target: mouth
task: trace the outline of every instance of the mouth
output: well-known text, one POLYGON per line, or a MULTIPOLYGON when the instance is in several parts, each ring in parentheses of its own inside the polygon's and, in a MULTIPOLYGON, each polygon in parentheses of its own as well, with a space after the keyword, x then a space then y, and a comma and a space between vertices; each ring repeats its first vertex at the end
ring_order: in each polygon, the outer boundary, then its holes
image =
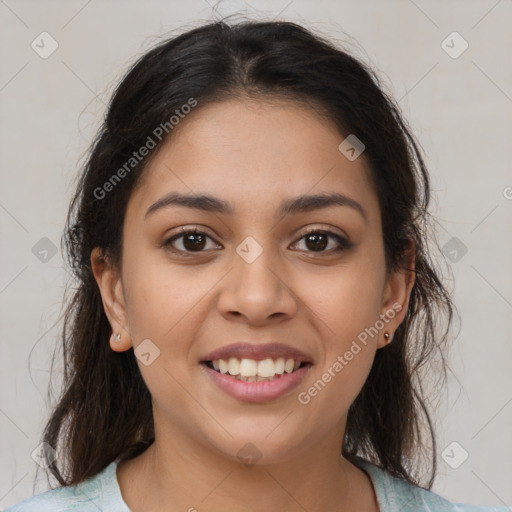
POLYGON ((281 357, 275 359, 269 358, 261 360, 232 357, 228 359, 222 359, 202 361, 201 364, 216 372, 243 382, 265 382, 277 380, 289 374, 295 373, 299 369, 311 366, 311 362, 300 361, 290 358, 286 359, 281 357))
POLYGON ((244 402, 269 402, 277 399, 287 394, 302 381, 313 365, 312 359, 295 348, 279 343, 258 344, 242 343, 237 343, 217 350, 209 354, 199 361, 201 368, 216 386, 232 397, 244 402))

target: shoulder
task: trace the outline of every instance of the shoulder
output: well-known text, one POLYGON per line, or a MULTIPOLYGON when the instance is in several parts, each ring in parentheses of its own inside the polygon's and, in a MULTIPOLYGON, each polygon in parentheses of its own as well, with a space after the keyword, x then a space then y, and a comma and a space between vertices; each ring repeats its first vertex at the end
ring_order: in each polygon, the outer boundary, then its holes
POLYGON ((77 485, 61 487, 44 492, 9 507, 5 512, 67 512, 71 511, 90 512, 98 512, 98 510, 112 510, 130 512, 128 508, 122 499, 117 482, 116 473, 117 461, 114 461, 97 475, 84 481, 77 485))
POLYGON ((414 512, 501 512, 510 511, 509 507, 495 507, 477 506, 460 503, 453 503, 433 492, 411 484, 401 479, 395 477, 383 469, 376 466, 363 459, 359 458, 356 464, 368 474, 374 486, 381 512, 397 512, 401 511, 414 512))
POLYGON ((34 496, 16 504, 8 508, 5 512, 65 512, 75 510, 82 510, 86 511, 93 510, 91 506, 97 509, 93 504, 95 499, 94 496, 90 499, 84 496, 81 496, 79 491, 81 484, 76 486, 62 487, 50 490, 34 496))

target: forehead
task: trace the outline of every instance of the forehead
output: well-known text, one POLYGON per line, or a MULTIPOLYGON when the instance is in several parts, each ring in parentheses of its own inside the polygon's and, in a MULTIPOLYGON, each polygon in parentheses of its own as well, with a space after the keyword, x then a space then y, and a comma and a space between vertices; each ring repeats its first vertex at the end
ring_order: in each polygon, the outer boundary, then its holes
POLYGON ((166 193, 175 191, 191 194, 210 194, 222 198, 234 206, 234 212, 251 206, 255 209, 281 203, 283 198, 306 194, 338 192, 365 203, 368 210, 375 209, 377 201, 369 176, 369 169, 363 156, 351 161, 337 149, 344 137, 333 122, 314 109, 302 103, 280 100, 233 99, 198 107, 182 121, 179 127, 163 145, 147 166, 130 202, 129 209, 146 210, 150 204, 166 193))

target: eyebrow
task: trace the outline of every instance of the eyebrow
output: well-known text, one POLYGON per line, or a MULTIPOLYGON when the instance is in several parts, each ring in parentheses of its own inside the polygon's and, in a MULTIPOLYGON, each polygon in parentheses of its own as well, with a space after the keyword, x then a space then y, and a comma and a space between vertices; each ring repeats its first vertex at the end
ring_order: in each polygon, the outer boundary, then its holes
MULTIPOLYGON (((332 206, 342 206, 351 208, 356 211, 367 221, 367 216, 365 211, 361 204, 355 200, 345 195, 338 193, 330 193, 326 194, 304 195, 284 200, 281 204, 278 213, 283 216, 307 212, 332 206)), ((232 204, 221 199, 209 195, 201 194, 194 194, 186 195, 175 192, 172 192, 159 199, 148 208, 145 215, 145 219, 159 210, 172 206, 179 206, 196 209, 208 212, 224 214, 234 214, 234 208, 232 204)))

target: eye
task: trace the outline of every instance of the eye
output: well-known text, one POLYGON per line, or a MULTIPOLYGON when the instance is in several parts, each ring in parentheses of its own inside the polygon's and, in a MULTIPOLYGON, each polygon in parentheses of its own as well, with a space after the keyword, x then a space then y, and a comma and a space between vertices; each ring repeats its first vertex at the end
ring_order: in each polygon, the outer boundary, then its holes
MULTIPOLYGON (((181 228, 179 233, 165 240, 162 246, 167 248, 174 252, 188 253, 195 252, 203 252, 207 245, 207 240, 214 240, 205 233, 196 229, 189 229, 181 228)), ((218 249, 218 244, 214 244, 218 249)))
MULTIPOLYGON (((299 240, 304 242, 306 248, 301 250, 320 253, 336 253, 350 248, 354 245, 344 237, 330 231, 316 229, 305 233, 299 240), (328 247, 334 243, 334 247, 328 247)), ((204 232, 200 231, 196 228, 192 229, 181 228, 179 233, 172 236, 163 242, 162 246, 174 252, 183 253, 196 253, 205 252, 209 240, 214 241, 211 237, 204 232)), ((214 244, 214 248, 220 248, 219 244, 214 244)), ((296 242, 296 245, 300 242, 296 242)))
POLYGON ((305 250, 310 252, 331 253, 336 253, 351 248, 353 244, 343 237, 333 232, 326 230, 320 230, 312 230, 303 235, 299 240, 300 241, 304 240, 306 248, 305 250), (328 251, 324 250, 329 246, 329 241, 334 242, 334 248, 331 247, 328 251))

